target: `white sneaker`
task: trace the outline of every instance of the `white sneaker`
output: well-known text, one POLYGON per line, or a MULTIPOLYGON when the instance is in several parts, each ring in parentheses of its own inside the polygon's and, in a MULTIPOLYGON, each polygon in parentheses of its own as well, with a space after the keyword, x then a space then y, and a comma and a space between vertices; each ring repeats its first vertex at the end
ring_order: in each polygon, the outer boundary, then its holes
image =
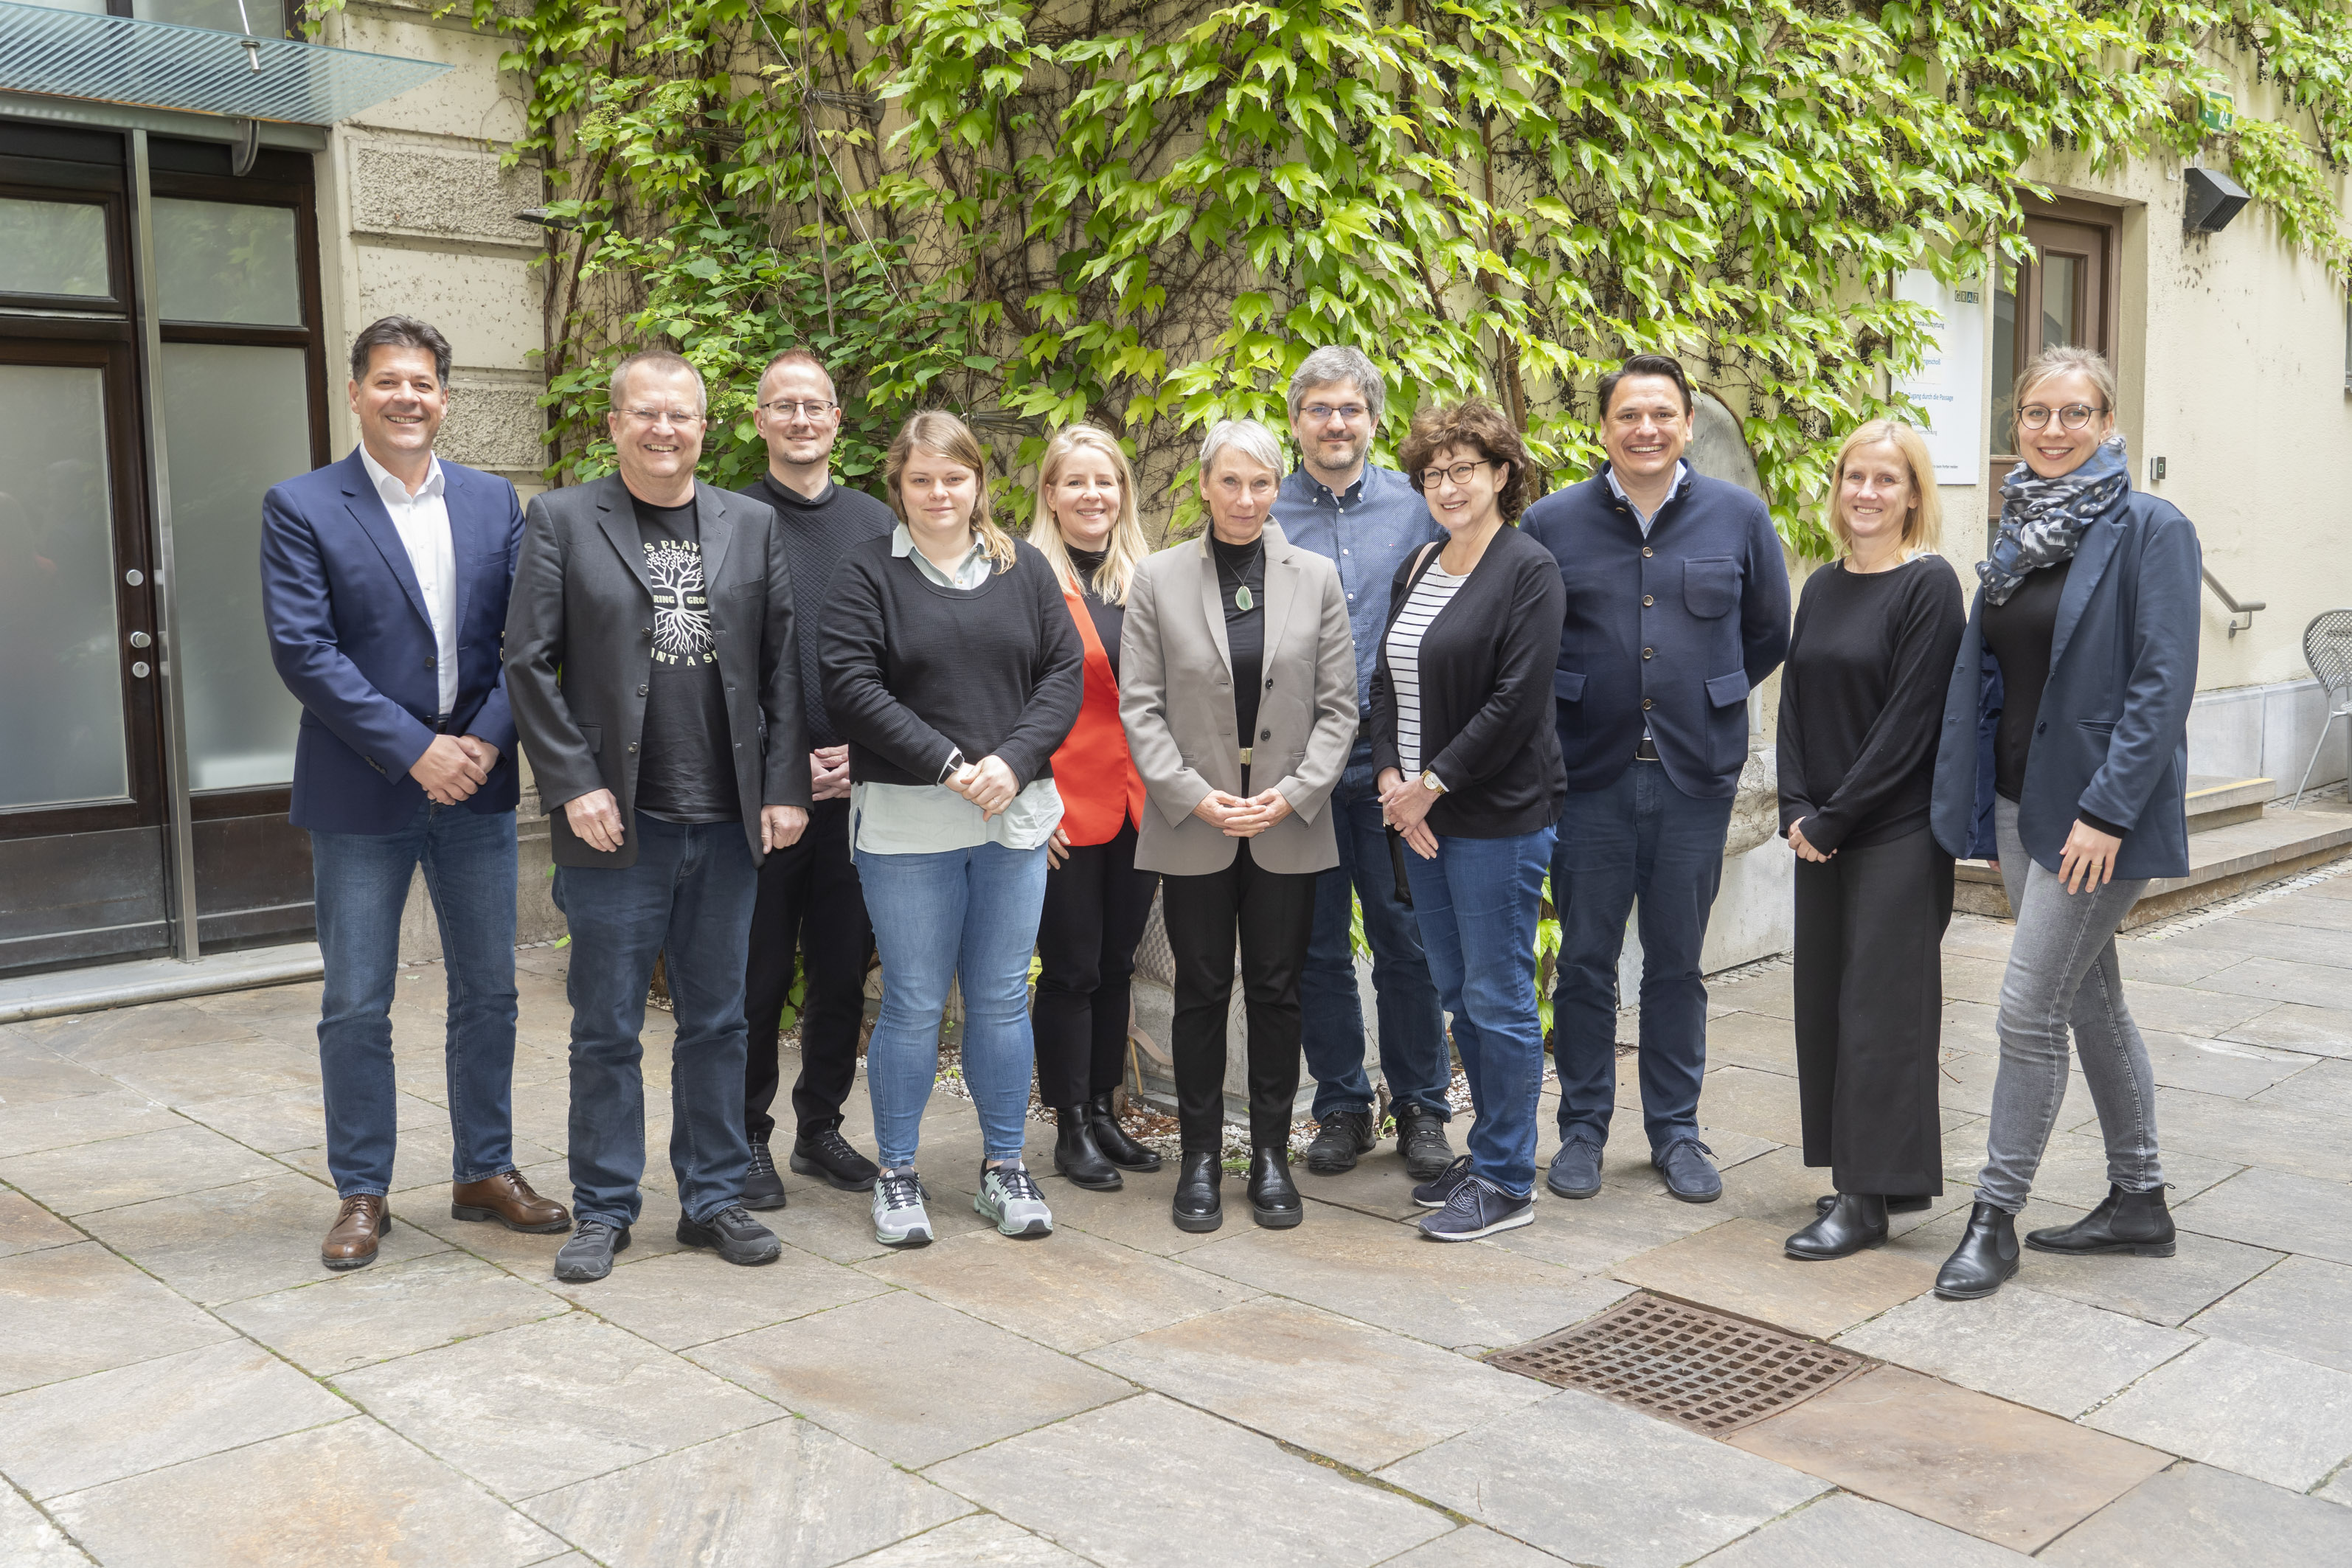
POLYGON ((992 1221, 1002 1234, 1017 1238, 1049 1236, 1053 1227, 1051 1213, 1035 1182, 1022 1163, 996 1166, 983 1163, 978 1194, 974 1197, 974 1211, 992 1221))
POLYGON ((877 1178, 870 1205, 877 1242, 889 1247, 918 1247, 929 1244, 935 1237, 924 1202, 925 1194, 919 1177, 912 1170, 882 1172, 877 1178))

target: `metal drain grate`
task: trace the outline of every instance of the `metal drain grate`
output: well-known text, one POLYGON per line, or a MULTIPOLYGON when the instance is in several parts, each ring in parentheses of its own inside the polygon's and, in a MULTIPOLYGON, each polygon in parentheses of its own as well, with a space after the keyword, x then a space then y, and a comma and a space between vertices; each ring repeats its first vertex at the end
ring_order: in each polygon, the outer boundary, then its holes
POLYGON ((1639 1293, 1593 1320, 1528 1344, 1489 1354, 1490 1364, 1556 1385, 1585 1389, 1714 1436, 1727 1434, 1791 1407, 1872 1364, 1865 1358, 1780 1331, 1647 1293, 1639 1293))

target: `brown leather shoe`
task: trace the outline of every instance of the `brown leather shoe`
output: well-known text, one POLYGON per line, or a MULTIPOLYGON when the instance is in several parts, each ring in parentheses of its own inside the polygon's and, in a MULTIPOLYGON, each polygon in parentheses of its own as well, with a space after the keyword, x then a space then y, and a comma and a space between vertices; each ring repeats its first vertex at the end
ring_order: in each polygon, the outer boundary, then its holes
POLYGON ((393 1226, 385 1197, 380 1194, 359 1194, 343 1199, 337 1218, 321 1246, 321 1262, 328 1269, 341 1271, 363 1267, 376 1259, 380 1240, 393 1226))
POLYGON ((480 1181, 452 1184, 451 1217, 466 1221, 497 1220, 510 1230, 538 1234, 560 1233, 571 1228, 571 1216, 564 1205, 538 1195, 519 1172, 510 1170, 480 1181))

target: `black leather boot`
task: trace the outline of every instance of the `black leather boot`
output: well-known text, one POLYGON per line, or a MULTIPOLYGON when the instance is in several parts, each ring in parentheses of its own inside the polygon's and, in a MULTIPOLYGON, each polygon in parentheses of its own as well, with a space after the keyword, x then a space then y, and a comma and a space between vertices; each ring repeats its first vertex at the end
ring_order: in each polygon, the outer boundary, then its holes
POLYGON ((1974 1203, 1964 1236, 1936 1278, 1935 1293, 1945 1300, 1973 1300, 1990 1296, 2017 1271, 2020 1252, 2013 1215, 1985 1201, 1974 1203))
POLYGON ((1286 1149, 1277 1146, 1258 1146, 1253 1152, 1247 1191, 1255 1219, 1259 1226, 1270 1228, 1287 1228, 1299 1225, 1303 1216, 1303 1204, 1290 1174, 1286 1149))
POLYGON ((2081 1255, 2126 1252, 2147 1257, 2173 1257, 2176 1251, 2176 1235, 2162 1188, 2135 1194, 2112 1185, 2108 1196, 2083 1218, 2067 1226, 2044 1228, 2028 1234, 2026 1245, 2046 1252, 2081 1255))
POLYGON ((1161 1169, 1161 1156, 1129 1137, 1118 1121, 1113 1105, 1113 1091, 1106 1090, 1093 1096, 1083 1109, 1097 1151, 1112 1164, 1127 1171, 1151 1172, 1161 1169))
POLYGON ((1053 1156, 1055 1170, 1081 1188, 1102 1191, 1118 1191, 1124 1184, 1118 1171, 1099 1152, 1083 1106, 1056 1107, 1055 1111, 1058 1132, 1053 1156))
POLYGON ((1888 1201, 1883 1194, 1835 1194, 1832 1206, 1811 1224, 1788 1237, 1783 1247, 1787 1257, 1801 1260, 1828 1260, 1848 1257, 1858 1251, 1883 1245, 1888 1237, 1888 1201))
POLYGON ((1222 1226, 1220 1155, 1214 1151, 1183 1151, 1180 1156, 1180 1170, 1171 1206, 1173 1222, 1178 1229, 1192 1233, 1212 1232, 1222 1226))
MULTIPOLYGON (((1888 1195, 1884 1199, 1889 1215, 1926 1211, 1933 1205, 1934 1198, 1924 1194, 1912 1195, 1888 1195)), ((1830 1193, 1816 1199, 1816 1215, 1827 1215, 1837 1200, 1839 1194, 1830 1193)))

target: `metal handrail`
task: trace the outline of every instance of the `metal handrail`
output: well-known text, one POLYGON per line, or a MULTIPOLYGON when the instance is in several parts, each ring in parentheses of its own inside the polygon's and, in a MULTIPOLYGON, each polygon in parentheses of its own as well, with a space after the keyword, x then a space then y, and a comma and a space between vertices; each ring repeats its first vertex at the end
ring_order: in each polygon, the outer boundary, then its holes
POLYGON ((2252 628, 2254 614, 2268 607, 2265 601, 2238 601, 2211 572, 2209 566, 2202 569, 2203 582, 2224 605, 2231 616, 2228 629, 2230 637, 2233 638, 2240 630, 2252 628), (2235 617, 2241 615, 2245 616, 2244 626, 2241 626, 2235 617))

